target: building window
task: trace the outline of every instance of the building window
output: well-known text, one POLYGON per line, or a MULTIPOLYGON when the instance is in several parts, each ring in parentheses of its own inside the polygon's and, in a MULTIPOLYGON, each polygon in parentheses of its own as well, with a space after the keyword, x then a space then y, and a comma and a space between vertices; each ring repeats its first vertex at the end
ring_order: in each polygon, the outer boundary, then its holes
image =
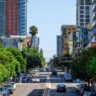
POLYGON ((69 35, 71 32, 68 32, 69 35))
POLYGON ((90 22, 90 20, 88 19, 86 19, 86 22, 90 22))
POLYGON ((89 15, 86 15, 86 18, 89 18, 89 15))
MULTIPOLYGON (((92 0, 85 0, 85 6, 86 5, 91 5, 92 0)), ((83 1, 84 1, 84 0, 83 0, 83 1)))
POLYGON ((81 14, 85 12, 84 11, 80 11, 81 14))
POLYGON ((80 26, 84 26, 84 23, 80 23, 80 26))
POLYGON ((70 31, 70 28, 67 29, 70 31))
POLYGON ((80 9, 84 9, 84 6, 80 6, 80 9))
POLYGON ((67 36, 64 37, 67 38, 67 36))
POLYGON ((84 5, 84 0, 80 0, 80 5, 84 5))
POLYGON ((80 19, 80 22, 84 22, 84 19, 80 19))
POLYGON ((89 14, 89 10, 86 10, 86 14, 89 14))
POLYGON ((90 11, 89 10, 89 6, 86 6, 86 10, 90 11))
POLYGON ((80 18, 84 18, 84 15, 80 15, 80 18))

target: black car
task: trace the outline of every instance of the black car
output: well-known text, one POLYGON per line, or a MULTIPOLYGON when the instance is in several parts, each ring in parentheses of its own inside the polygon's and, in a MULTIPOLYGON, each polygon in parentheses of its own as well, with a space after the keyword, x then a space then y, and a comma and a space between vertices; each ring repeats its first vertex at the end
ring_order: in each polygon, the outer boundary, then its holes
POLYGON ((57 92, 66 92, 66 86, 63 84, 58 84, 57 87, 57 92))
POLYGON ((52 75, 55 76, 57 76, 57 72, 54 70, 53 72, 52 70, 52 75))

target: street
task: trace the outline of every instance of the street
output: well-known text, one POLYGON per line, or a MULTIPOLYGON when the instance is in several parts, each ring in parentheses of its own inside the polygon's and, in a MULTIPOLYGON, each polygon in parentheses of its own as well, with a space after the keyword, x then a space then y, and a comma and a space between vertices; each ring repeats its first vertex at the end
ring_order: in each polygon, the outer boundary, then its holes
POLYGON ((33 78, 36 77, 40 78, 40 83, 32 83, 31 79, 28 83, 19 83, 15 84, 17 85, 16 89, 13 94, 9 95, 12 96, 41 96, 43 91, 46 78, 46 74, 44 73, 39 73, 41 74, 37 73, 33 76, 33 78))
POLYGON ((40 83, 32 83, 32 81, 30 81, 27 83, 17 83, 17 87, 13 94, 9 96, 41 96, 46 82, 46 78, 48 73, 50 74, 51 88, 50 94, 52 94, 49 96, 79 96, 76 92, 75 86, 77 86, 73 83, 68 83, 64 82, 63 77, 60 77, 60 74, 62 74, 65 72, 58 72, 58 76, 51 76, 51 72, 39 72, 35 74, 33 78, 36 77, 40 78, 40 83), (61 92, 57 92, 56 89, 56 85, 59 84, 65 84, 67 88, 67 89, 66 93, 61 92))
POLYGON ((78 92, 77 94, 75 87, 77 86, 73 83, 65 83, 63 77, 60 77, 60 74, 63 74, 65 72, 58 72, 58 76, 50 76, 51 84, 51 96, 79 96, 78 92), (67 88, 67 89, 66 93, 62 92, 57 92, 56 89, 56 85, 58 85, 59 84, 65 84, 67 88))

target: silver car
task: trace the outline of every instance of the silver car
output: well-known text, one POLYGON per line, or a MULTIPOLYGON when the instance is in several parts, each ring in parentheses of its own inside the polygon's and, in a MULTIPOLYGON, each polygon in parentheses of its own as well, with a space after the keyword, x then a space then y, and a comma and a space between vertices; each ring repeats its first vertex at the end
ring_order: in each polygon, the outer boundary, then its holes
POLYGON ((9 96, 9 91, 3 87, 0 87, 0 96, 9 96))
POLYGON ((3 87, 8 90, 9 90, 9 93, 12 94, 13 94, 13 91, 14 89, 12 84, 4 84, 3 87))
POLYGON ((33 78, 32 81, 34 83, 39 83, 40 81, 40 79, 38 78, 33 78))

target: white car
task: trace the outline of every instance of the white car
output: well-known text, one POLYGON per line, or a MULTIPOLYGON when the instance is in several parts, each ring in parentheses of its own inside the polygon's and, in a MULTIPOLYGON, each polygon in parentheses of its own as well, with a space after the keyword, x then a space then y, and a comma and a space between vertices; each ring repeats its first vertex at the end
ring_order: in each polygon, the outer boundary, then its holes
POLYGON ((3 87, 0 87, 0 96, 9 96, 9 91, 3 87))
POLYGON ((16 90, 16 86, 15 82, 10 82, 7 84, 12 84, 13 86, 13 90, 16 90))
POLYGON ((38 78, 33 78, 32 81, 34 83, 39 83, 40 81, 40 79, 38 78))

